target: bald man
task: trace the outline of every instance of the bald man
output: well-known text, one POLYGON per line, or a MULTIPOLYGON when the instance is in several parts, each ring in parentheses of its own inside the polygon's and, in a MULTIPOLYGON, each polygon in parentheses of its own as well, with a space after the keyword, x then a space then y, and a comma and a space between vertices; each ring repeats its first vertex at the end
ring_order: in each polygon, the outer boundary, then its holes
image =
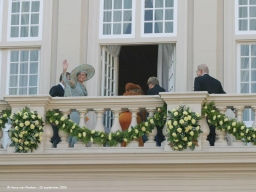
MULTIPOLYGON (((221 82, 216 79, 210 76, 208 67, 206 64, 203 64, 199 65, 197 70, 196 72, 198 77, 195 78, 194 83, 194 91, 206 91, 210 94, 225 94, 225 92, 222 87, 221 82)), ((215 130, 215 126, 210 125, 208 124, 210 129, 210 133, 207 138, 210 144, 210 146, 214 146, 215 140, 215 135, 216 137, 215 130)))

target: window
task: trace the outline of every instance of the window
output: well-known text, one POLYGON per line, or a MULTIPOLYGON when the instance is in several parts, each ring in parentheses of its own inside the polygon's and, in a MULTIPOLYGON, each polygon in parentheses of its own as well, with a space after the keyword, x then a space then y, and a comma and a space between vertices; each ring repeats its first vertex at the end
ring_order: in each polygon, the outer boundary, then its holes
POLYGON ((177 1, 175 0, 142 0, 142 7, 143 9, 141 19, 142 17, 142 36, 171 36, 176 35, 176 28, 177 6, 177 1))
POLYGON ((7 86, 9 95, 34 95, 38 93, 38 87, 39 65, 39 50, 12 50, 14 51, 10 51, 9 70, 9 81, 7 86))
POLYGON ((256 34, 256 0, 236 0, 236 32, 239 34, 256 34))
MULTIPOLYGON (((239 85, 238 89, 240 93, 256 93, 256 44, 242 44, 240 45, 239 46, 238 53, 239 57, 238 61, 239 65, 238 75, 239 79, 239 85)), ((247 122, 252 123, 250 122, 254 120, 254 114, 253 110, 249 109, 245 109, 243 113, 243 120, 244 120, 246 124, 247 122)), ((250 123, 249 126, 251 126, 250 123)))
POLYGON ((10 8, 9 13, 10 17, 9 18, 9 29, 8 33, 9 37, 9 40, 37 40, 41 39, 42 11, 42 0, 11 0, 9 6, 10 8))
POLYGON ((134 24, 135 10, 134 12, 135 6, 135 0, 101 0, 101 13, 100 20, 101 18, 100 27, 100 37, 102 38, 106 38, 108 37, 113 38, 118 37, 116 38, 133 37, 134 35, 134 24))
POLYGON ((2 38, 2 25, 3 19, 2 21, 3 13, 3 0, 0 0, 0 42, 2 38))

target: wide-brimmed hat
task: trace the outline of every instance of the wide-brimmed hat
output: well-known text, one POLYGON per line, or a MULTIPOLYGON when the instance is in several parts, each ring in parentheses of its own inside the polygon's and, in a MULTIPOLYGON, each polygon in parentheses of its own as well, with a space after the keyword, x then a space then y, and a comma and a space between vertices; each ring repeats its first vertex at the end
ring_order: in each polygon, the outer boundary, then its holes
POLYGON ((85 72, 87 74, 87 78, 84 80, 87 81, 93 77, 95 73, 95 71, 94 67, 88 64, 82 64, 72 70, 70 74, 70 78, 74 80, 77 80, 77 74, 80 72, 85 72))

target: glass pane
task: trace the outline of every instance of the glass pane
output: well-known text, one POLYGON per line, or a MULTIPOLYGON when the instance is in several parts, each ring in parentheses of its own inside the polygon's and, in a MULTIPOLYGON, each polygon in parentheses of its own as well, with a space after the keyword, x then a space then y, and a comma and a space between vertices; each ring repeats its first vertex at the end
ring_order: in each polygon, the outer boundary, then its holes
POLYGON ((248 0, 239 0, 239 5, 247 5, 248 4, 248 0))
POLYGON ((256 19, 250 19, 250 30, 256 30, 256 19))
POLYGON ((249 83, 241 83, 241 91, 240 89, 241 93, 249 93, 249 83))
POLYGON ((10 76, 10 80, 9 87, 17 87, 18 83, 18 76, 10 76))
POLYGON ((37 88, 29 88, 29 95, 33 95, 37 94, 37 88))
POLYGON ((103 24, 103 34, 106 35, 111 34, 111 24, 103 24))
POLYGON ((153 8, 153 0, 145 0, 145 8, 153 8))
POLYGON ((37 86, 37 75, 30 75, 29 78, 29 86, 37 86))
POLYGON ((10 66, 10 74, 18 74, 18 63, 11 63, 10 66))
POLYGON ((114 11, 114 13, 113 18, 114 22, 121 22, 122 18, 122 11, 114 11))
POLYGON ((111 18, 112 12, 104 12, 103 21, 104 22, 111 22, 111 18))
POLYGON ((19 91, 19 95, 27 95, 27 88, 20 88, 19 91))
POLYGON ((104 0, 104 10, 111 9, 112 9, 112 0, 104 0))
POLYGON ((17 88, 10 88, 9 91, 9 95, 17 95, 17 88))
POLYGON ((166 10, 165 11, 165 20, 173 20, 173 9, 168 9, 166 10))
POLYGON ((123 34, 131 34, 132 28, 132 27, 131 23, 124 23, 123 26, 123 34))
POLYGON ((30 74, 37 74, 38 72, 38 63, 30 63, 30 74))
POLYGON ((39 14, 31 14, 31 24, 39 24, 39 14))
POLYGON ((132 9, 132 0, 124 0, 124 7, 123 5, 124 9, 132 9))
POLYGON ((240 52, 241 56, 249 56, 249 45, 241 45, 241 54, 240 52))
POLYGON ((21 62, 26 61, 28 61, 29 57, 29 51, 21 51, 20 54, 20 60, 21 62))
POLYGON ((113 34, 121 34, 121 23, 117 24, 113 24, 113 34))
POLYGON ((251 81, 256 81, 256 71, 254 70, 252 71, 251 72, 251 81))
POLYGON ((163 0, 155 0, 155 8, 163 8, 163 0))
POLYGON ((241 58, 241 69, 248 69, 249 67, 249 58, 241 58))
POLYGON ((144 21, 152 21, 153 19, 153 10, 145 10, 144 21))
POLYGON ((31 12, 39 12, 40 8, 40 2, 38 1, 33 1, 31 7, 31 12))
POLYGON ((251 93, 256 93, 256 83, 252 83, 251 86, 251 93))
POLYGON ((29 23, 29 14, 22 14, 21 17, 21 24, 24 25, 28 25, 29 23))
POLYGON ((124 11, 124 16, 123 21, 132 21, 132 11, 124 11))
POLYGON ((122 9, 122 0, 114 0, 114 9, 122 9))
POLYGON ((36 61, 40 60, 38 59, 39 55, 37 54, 39 54, 38 50, 31 50, 30 53, 30 61, 36 61))
POLYGON ((28 63, 21 63, 20 66, 20 74, 28 74, 28 63))
POLYGON ((155 20, 163 20, 163 10, 155 10, 155 20))
POLYGON ((248 13, 247 12, 247 7, 240 7, 239 10, 239 18, 247 18, 248 13))
POLYGON ((156 22, 155 25, 155 33, 163 33, 163 22, 156 22))
POLYGON ((165 33, 173 33, 173 22, 165 22, 165 33))
POLYGON ((256 44, 252 44, 254 45, 251 45, 251 56, 256 56, 256 44))
POLYGON ((243 112, 242 114, 243 116, 243 121, 249 121, 250 114, 249 116, 250 112, 250 109, 246 108, 243 112))
POLYGON ((144 23, 144 33, 152 33, 153 31, 153 24, 151 23, 144 23))
POLYGON ((250 0, 250 5, 256 5, 256 0, 250 0))
POLYGON ((256 58, 252 58, 251 61, 251 66, 252 68, 256 68, 256 58))
POLYGON ((248 70, 246 71, 241 71, 241 82, 249 82, 249 71, 248 70))
POLYGON ((28 37, 28 32, 29 28, 26 26, 22 26, 21 29, 20 33, 20 37, 28 37))
POLYGON ((21 75, 19 79, 19 86, 22 87, 26 87, 28 84, 28 76, 26 75, 21 75))
POLYGON ((30 29, 30 37, 38 37, 39 29, 39 27, 37 26, 32 26, 30 29))
POLYGON ((18 62, 19 60, 19 51, 11 51, 11 57, 10 55, 11 59, 10 57, 11 62, 18 62))
POLYGON ((11 27, 11 37, 19 37, 19 27, 11 27))
POLYGON ((22 7, 21 12, 29 12, 30 10, 30 2, 22 2, 22 7))
POLYGON ((247 20, 239 20, 239 31, 246 31, 247 29, 247 22, 248 24, 247 20))
POLYGON ((251 120, 254 121, 254 111, 253 110, 249 110, 251 111, 251 120))
POLYGON ((20 2, 13 2, 12 5, 12 13, 19 13, 20 11, 20 2))
POLYGON ((174 7, 174 3, 173 0, 165 0, 165 7, 174 7))
POLYGON ((250 15, 249 13, 250 17, 256 17, 256 7, 254 6, 255 7, 250 7, 250 15))
POLYGON ((11 25, 19 25, 19 15, 12 15, 11 18, 11 25))

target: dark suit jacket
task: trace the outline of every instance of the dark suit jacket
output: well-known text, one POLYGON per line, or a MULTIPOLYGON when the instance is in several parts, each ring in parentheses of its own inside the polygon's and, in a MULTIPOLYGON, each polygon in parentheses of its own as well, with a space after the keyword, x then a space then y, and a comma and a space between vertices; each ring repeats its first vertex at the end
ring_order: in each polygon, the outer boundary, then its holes
POLYGON ((64 95, 64 90, 60 84, 54 86, 50 89, 49 94, 53 97, 63 97, 64 95))
POLYGON ((148 88, 147 95, 158 95, 160 91, 161 92, 165 92, 165 89, 159 86, 160 85, 155 85, 153 88, 149 89, 148 88))
POLYGON ((214 93, 217 94, 225 94, 225 92, 222 87, 221 83, 216 79, 212 77, 208 74, 204 74, 203 76, 197 77, 195 78, 194 83, 194 91, 206 91, 210 94, 214 93))

